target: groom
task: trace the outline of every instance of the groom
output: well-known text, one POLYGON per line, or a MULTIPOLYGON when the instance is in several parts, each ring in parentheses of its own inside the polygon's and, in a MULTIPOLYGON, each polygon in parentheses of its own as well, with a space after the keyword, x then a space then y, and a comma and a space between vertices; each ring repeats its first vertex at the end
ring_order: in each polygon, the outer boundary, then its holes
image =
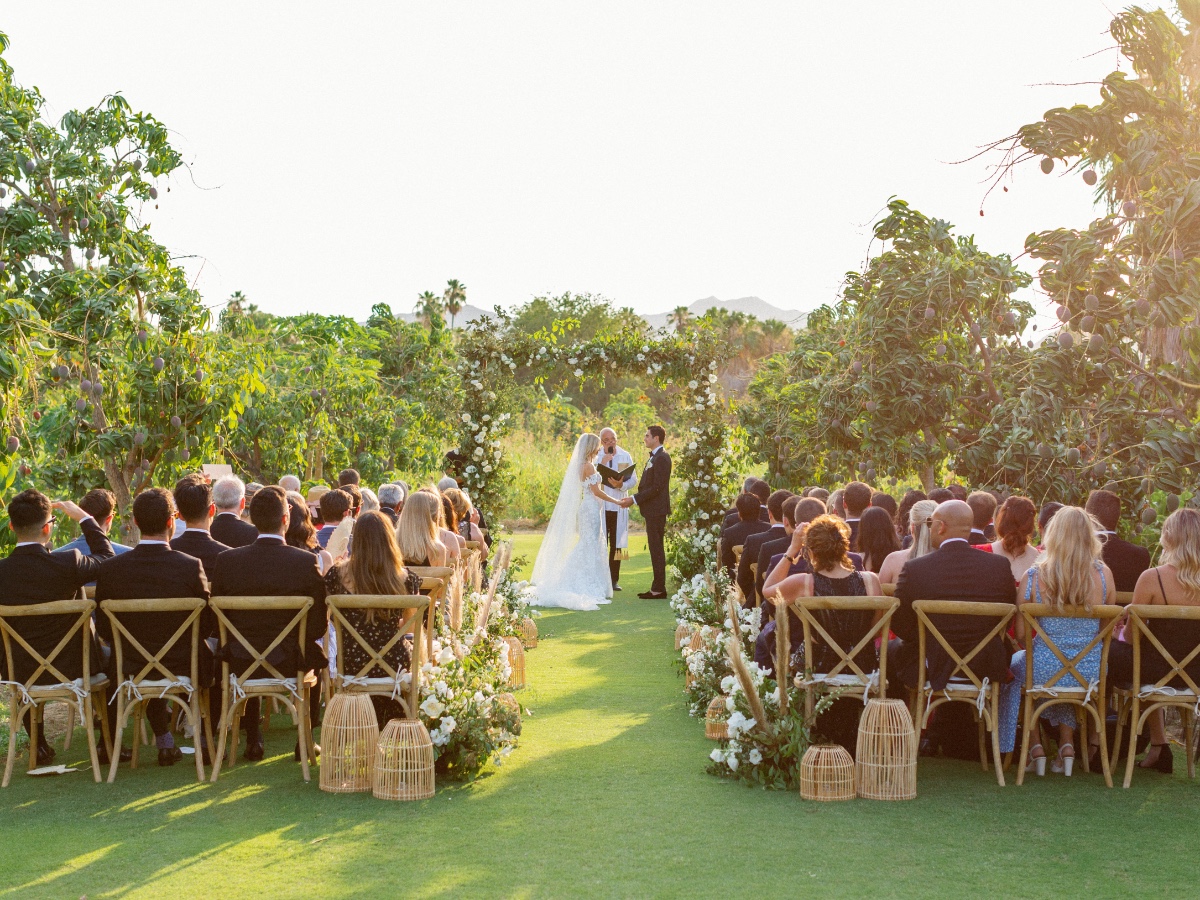
POLYGON ((641 599, 665 599, 667 595, 665 587, 665 562, 664 537, 666 524, 670 509, 669 487, 672 462, 664 448, 665 430, 658 424, 649 427, 644 437, 644 444, 650 452, 650 459, 642 473, 637 494, 619 501, 626 509, 636 503, 646 523, 647 541, 653 569, 653 579, 651 589, 638 595, 641 599))

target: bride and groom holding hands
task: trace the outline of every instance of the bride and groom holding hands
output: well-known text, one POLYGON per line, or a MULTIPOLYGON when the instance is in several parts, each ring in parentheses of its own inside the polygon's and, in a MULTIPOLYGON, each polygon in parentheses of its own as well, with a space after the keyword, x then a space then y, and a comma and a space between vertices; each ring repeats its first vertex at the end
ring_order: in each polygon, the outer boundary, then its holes
POLYGON ((645 599, 665 599, 665 528, 670 509, 671 458, 664 448, 665 430, 656 424, 647 429, 643 441, 650 458, 637 476, 632 456, 617 444, 617 434, 610 428, 581 435, 574 448, 547 531, 534 565, 532 580, 537 596, 537 605, 590 611, 611 600, 614 590, 619 590, 620 560, 627 556, 629 509, 636 503, 644 519, 653 572, 652 588, 638 596, 645 599))

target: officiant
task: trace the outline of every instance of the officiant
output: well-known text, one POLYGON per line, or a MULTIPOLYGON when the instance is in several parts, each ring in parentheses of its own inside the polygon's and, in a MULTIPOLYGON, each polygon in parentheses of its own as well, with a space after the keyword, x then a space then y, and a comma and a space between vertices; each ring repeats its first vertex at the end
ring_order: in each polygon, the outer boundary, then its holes
MULTIPOLYGON (((623 482, 612 478, 604 480, 603 491, 614 501, 605 503, 605 516, 609 555, 609 565, 613 591, 620 591, 619 580, 621 561, 628 558, 628 544, 629 508, 617 505, 637 483, 636 471, 632 471, 623 482)), ((619 471, 633 467, 634 463, 630 453, 617 445, 617 433, 611 428, 604 428, 600 433, 601 451, 597 459, 598 464, 619 471)))

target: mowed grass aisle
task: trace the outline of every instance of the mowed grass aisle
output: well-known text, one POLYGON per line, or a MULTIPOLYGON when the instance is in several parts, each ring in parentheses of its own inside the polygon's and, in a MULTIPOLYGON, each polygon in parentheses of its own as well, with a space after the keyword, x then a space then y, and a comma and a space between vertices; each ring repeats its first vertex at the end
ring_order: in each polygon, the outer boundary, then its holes
MULTIPOLYGON (((805 804, 793 793, 764 792, 707 776, 702 722, 687 717, 671 649, 673 620, 666 602, 636 599, 650 579, 643 538, 636 537, 619 600, 595 613, 547 612, 539 621, 543 642, 527 655, 530 687, 517 695, 533 714, 512 757, 471 785, 443 784, 431 801, 404 804, 376 801, 368 795, 330 795, 302 782, 291 756, 292 740, 279 728, 268 738, 268 759, 227 769, 218 785, 197 785, 190 767, 121 769, 115 785, 94 785, 86 772, 42 780, 15 774, 12 787, 0 794, 0 897, 130 897, 176 895, 238 897, 682 896, 1036 896, 1195 893, 1196 870, 1190 853, 1200 835, 1200 788, 1184 779, 1138 773, 1132 790, 1106 790, 1098 776, 1052 777, 1002 789, 974 763, 922 761, 916 802, 805 804)), ((516 550, 532 559, 538 537, 520 536, 516 550)), ((59 761, 79 763, 81 740, 59 761)))

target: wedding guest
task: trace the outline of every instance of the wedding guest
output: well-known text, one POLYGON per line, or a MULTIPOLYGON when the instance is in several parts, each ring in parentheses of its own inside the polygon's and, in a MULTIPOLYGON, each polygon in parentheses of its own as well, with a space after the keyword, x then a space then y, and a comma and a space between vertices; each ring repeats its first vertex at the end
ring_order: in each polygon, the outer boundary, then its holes
POLYGON ((404 502, 405 492, 398 484, 389 482, 379 486, 378 497, 380 505, 380 512, 386 516, 394 527, 398 520, 404 502))
POLYGON ((929 492, 928 498, 939 504, 955 499, 953 492, 944 487, 936 487, 929 492))
POLYGON ((967 488, 960 484, 955 483, 946 486, 946 488, 951 494, 954 499, 963 501, 967 501, 968 495, 967 488))
POLYGON ((736 546, 744 546, 746 539, 752 535, 768 530, 770 526, 758 518, 760 500, 754 493, 743 493, 737 498, 736 507, 740 518, 739 522, 725 529, 720 538, 720 564, 725 568, 731 579, 735 577, 737 562, 733 549, 736 546))
MULTIPOLYGON (((772 555, 766 570, 767 574, 761 588, 765 608, 768 614, 773 612, 773 605, 769 602, 776 588, 783 579, 792 575, 813 572, 805 551, 804 532, 810 522, 827 513, 824 503, 814 497, 801 499, 795 508, 795 522, 788 546, 783 552, 772 555), (786 556, 790 556, 792 561, 781 566, 786 556)), ((860 571, 864 568, 860 554, 849 552, 848 556, 854 568, 860 571)))
POLYGON ((361 511, 363 498, 361 489, 357 483, 349 483, 342 485, 337 489, 351 496, 351 506, 349 512, 349 517, 353 519, 357 517, 361 511))
POLYGON ((302 484, 298 476, 289 474, 281 477, 277 484, 287 492, 293 491, 298 492, 301 490, 302 484))
POLYGON ((445 566, 448 562, 449 556, 447 548, 440 538, 437 526, 437 511, 440 506, 440 500, 436 495, 420 490, 411 495, 406 501, 396 529, 397 541, 406 564, 414 566, 445 566))
POLYGON ((649 453, 649 458, 641 474, 637 493, 622 500, 621 504, 629 508, 636 504, 646 524, 647 545, 651 561, 652 579, 650 590, 637 594, 640 599, 666 599, 666 559, 664 542, 667 520, 671 512, 670 481, 672 470, 672 460, 664 445, 666 433, 661 425, 656 424, 648 427, 643 437, 644 447, 649 453))
MULTIPOLYGON (((171 493, 162 488, 148 488, 135 498, 132 505, 133 518, 141 536, 139 543, 129 553, 106 560, 97 572, 95 600, 102 605, 105 601, 171 598, 209 598, 209 585, 200 559, 170 547, 176 513, 171 493)), ((171 639, 189 614, 180 613, 130 614, 122 617, 122 623, 145 650, 154 655, 171 639)), ((159 766, 172 766, 182 757, 182 751, 176 748, 170 728, 171 705, 165 700, 156 698, 148 701, 145 712, 155 738, 159 766)), ((191 677, 191 643, 181 639, 163 658, 164 665, 174 674, 191 677)), ((148 660, 131 641, 124 640, 122 660, 126 675, 136 675, 148 660)), ((95 618, 98 637, 111 645, 114 639, 112 624, 107 615, 101 613, 95 618)), ((161 678, 161 673, 155 671, 148 677, 161 678)))
MULTIPOLYGON (((37 490, 29 489, 17 494, 8 504, 9 528, 15 533, 16 545, 9 555, 0 561, 0 595, 5 605, 29 605, 72 599, 78 596, 81 587, 94 580, 102 562, 114 556, 110 542, 93 516, 71 501, 52 501, 37 490), (78 524, 90 551, 87 556, 75 549, 50 552, 48 547, 56 520, 54 510, 62 512, 78 524)), ((47 620, 38 617, 26 619, 21 625, 21 635, 38 654, 50 656, 70 627, 60 618, 47 620)), ((78 637, 67 643, 54 664, 68 678, 82 678, 82 642, 78 637)), ((14 649, 13 663, 17 679, 30 678, 35 668, 24 650, 14 649)), ((55 754, 39 730, 37 753, 38 765, 48 764, 55 754)), ((102 671, 103 665, 100 649, 94 646, 90 656, 93 674, 102 671)), ((59 680, 47 672, 37 679, 39 683, 54 683, 59 680)), ((8 661, 0 657, 5 666, 0 672, 6 679, 8 661)), ((24 722, 28 734, 30 728, 28 714, 24 722)), ((108 756, 101 740, 102 756, 108 756)))
POLYGON ((423 488, 421 492, 427 492, 437 500, 434 516, 439 539, 446 548, 449 560, 453 561, 461 558, 461 551, 462 547, 461 540, 448 526, 446 519, 446 509, 444 499, 440 493, 431 488, 423 488))
POLYGON ((244 504, 240 517, 243 522, 250 523, 249 508, 254 496, 263 488, 263 484, 256 482, 250 482, 245 485, 244 504))
POLYGON ((844 519, 850 527, 850 550, 855 551, 859 550, 858 541, 859 523, 864 512, 870 504, 872 492, 869 486, 861 482, 850 482, 845 488, 842 500, 845 511, 844 519))
POLYGON ((830 513, 839 517, 845 520, 846 516, 846 512, 844 502, 844 489, 839 488, 832 493, 828 498, 827 503, 827 508, 830 513))
POLYGON ((320 502, 322 498, 330 489, 324 485, 317 485, 309 489, 306 499, 310 517, 314 524, 321 521, 320 502))
POLYGON ((352 468, 346 468, 339 473, 338 480, 338 487, 341 488, 349 485, 353 485, 357 486, 362 482, 358 471, 352 468))
POLYGON ((1019 582, 1029 567, 1035 563, 1038 557, 1038 550, 1031 542, 1035 524, 1036 509, 1031 501, 1023 497, 1011 496, 1000 506, 995 518, 997 540, 990 544, 981 545, 977 549, 1004 557, 1009 562, 1015 583, 1019 582))
POLYGON ((928 554, 934 549, 931 542, 931 517, 938 505, 932 501, 923 499, 915 502, 908 511, 909 520, 907 530, 911 542, 909 547, 898 550, 888 555, 879 572, 879 578, 882 584, 895 584, 905 563, 912 559, 917 559, 928 554))
POLYGON ((216 557, 231 548, 211 537, 210 528, 216 513, 216 506, 212 499, 212 486, 202 474, 194 473, 185 476, 176 483, 173 493, 174 504, 178 514, 185 524, 184 530, 170 540, 171 549, 188 555, 201 561, 206 578, 212 572, 216 557))
POLYGON ((484 560, 488 559, 488 548, 483 539, 482 531, 471 520, 474 509, 467 494, 458 488, 452 488, 445 492, 444 497, 451 504, 458 526, 457 533, 461 539, 478 542, 484 560))
POLYGON ((894 524, 898 511, 898 505, 896 499, 886 492, 878 491, 874 491, 871 496, 870 506, 884 509, 892 520, 894 524))
POLYGON ((819 500, 824 504, 828 503, 830 496, 830 492, 822 487, 816 486, 807 489, 804 494, 805 498, 811 498, 819 500))
POLYGON ((745 539, 742 553, 736 571, 736 581, 743 594, 743 603, 748 608, 753 607, 756 601, 755 576, 750 567, 757 563, 760 550, 763 543, 788 536, 783 524, 783 505, 792 496, 792 492, 782 489, 771 493, 768 498, 768 528, 745 539))
POLYGON ((285 543, 289 546, 303 549, 315 555, 318 560, 318 570, 323 575, 333 566, 333 557, 327 550, 321 547, 317 537, 317 533, 308 517, 306 508, 302 501, 289 496, 287 500, 289 508, 289 526, 285 536, 285 543))
POLYGON ((896 521, 898 532, 901 538, 901 549, 906 549, 911 545, 913 537, 909 524, 911 508, 917 503, 927 499, 926 494, 921 490, 909 489, 905 494, 900 502, 896 517, 896 521))
POLYGON ((217 513, 210 527, 210 533, 214 539, 232 548, 247 546, 257 540, 258 533, 252 524, 242 521, 241 516, 246 506, 246 486, 237 476, 227 475, 217 480, 212 489, 212 497, 217 513))
MULTIPOLYGON (((115 496, 108 489, 98 488, 90 491, 81 499, 78 506, 91 516, 106 536, 110 534, 116 507, 115 496)), ((76 550, 86 556, 92 555, 85 535, 81 534, 58 549, 63 550, 76 550)), ((119 555, 129 551, 131 547, 115 542, 110 537, 110 544, 115 554, 119 555)))
MULTIPOLYGON (((294 640, 286 640, 276 649, 278 660, 272 659, 281 672, 290 673, 300 669, 321 670, 328 664, 317 641, 326 634, 325 586, 315 556, 308 551, 285 545, 285 538, 290 522, 290 512, 284 491, 276 485, 259 490, 250 506, 250 515, 260 537, 252 544, 230 550, 217 557, 211 579, 212 596, 308 596, 315 600, 307 615, 305 647, 294 640)), ((255 646, 265 648, 292 617, 290 612, 267 611, 255 612, 245 611, 238 616, 239 631, 255 646)), ((245 715, 247 738, 246 759, 262 760, 263 744, 259 711, 248 702, 245 715)), ((221 649, 230 659, 231 670, 237 675, 245 671, 247 655, 243 647, 235 643, 221 649)), ((220 690, 210 690, 210 713, 219 716, 221 693, 229 685, 222 685, 220 690)), ((319 687, 309 697, 314 719, 319 706, 319 687)), ((298 761, 300 749, 298 744, 293 755, 298 761)))
POLYGON ((1118 537, 1117 530, 1121 514, 1121 499, 1114 493, 1103 490, 1092 490, 1086 501, 1086 510, 1096 518, 1101 527, 1099 538, 1102 544, 1104 562, 1112 569, 1116 590, 1124 592, 1133 591, 1141 574, 1150 567, 1150 555, 1148 550, 1118 537))
POLYGON ((459 526, 456 512, 451 502, 444 491, 441 495, 441 510, 442 514, 438 524, 444 531, 442 538, 444 543, 453 539, 457 546, 460 554, 466 550, 466 541, 459 532, 459 526))
POLYGON ((445 476, 437 482, 437 489, 439 493, 441 493, 452 488, 458 488, 458 482, 456 478, 449 476, 445 476))
MULTIPOLYGON (((786 553, 790 545, 791 537, 795 530, 797 521, 796 509, 804 498, 794 495, 785 500, 782 507, 782 521, 784 534, 776 539, 763 542, 759 547, 755 583, 755 589, 758 596, 763 597, 762 591, 766 578, 770 574, 772 558, 786 553)), ((820 503, 820 509, 809 516, 807 522, 824 512, 824 506, 820 503)), ((773 607, 764 605, 764 615, 769 616, 773 611, 773 607)))
MULTIPOLYGON (((755 516, 764 523, 769 523, 769 514, 766 506, 770 493, 770 488, 767 482, 757 478, 750 480, 749 488, 743 493, 748 493, 756 497, 760 506, 755 516)), ((738 523, 741 519, 735 501, 735 508, 727 514, 723 523, 723 530, 738 523)))
MULTIPOLYGON (((1063 508, 1063 504, 1054 501, 1044 504, 1041 508, 1038 515, 1038 532, 1043 540, 1049 525, 1054 516, 1059 510, 1063 508)), ((1039 552, 1042 548, 1039 545, 1039 552)))
MULTIPOLYGON (((1082 508, 1065 506, 1056 514, 1046 534, 1046 551, 1026 572, 1017 590, 1018 604, 1047 604, 1057 610, 1088 609, 1116 601, 1111 570, 1101 561, 1101 547, 1093 518, 1082 508)), ((1028 657, 1028 648, 1032 646, 1034 684, 1043 684, 1062 670, 1062 663, 1043 641, 1033 641, 1033 634, 1027 634, 1023 617, 1015 618, 1015 638, 1027 647, 1011 657, 1013 680, 1001 685, 1000 750, 1007 753, 1013 751, 1028 657)), ((1040 623, 1050 640, 1068 660, 1074 660, 1098 634, 1098 619, 1061 618, 1042 618, 1040 623)), ((1046 708, 1040 717, 1058 728, 1058 755, 1051 768, 1070 777, 1075 753, 1073 745, 1076 719, 1072 705, 1060 704, 1046 708)), ((1075 662, 1076 671, 1091 684, 1099 681, 1101 647, 1098 643, 1084 658, 1075 662)), ((1027 771, 1045 772, 1045 754, 1040 740, 1030 746, 1030 758, 1025 761, 1027 771)), ((1054 683, 1057 688, 1086 688, 1069 671, 1054 683)))
MULTIPOLYGON (((1144 571, 1139 577, 1134 591, 1133 604, 1184 606, 1200 606, 1200 511, 1182 507, 1168 516, 1162 527, 1160 566, 1144 571)), ((1151 631, 1176 661, 1184 661, 1200 641, 1200 622, 1177 621, 1168 623, 1153 623, 1151 631)), ((1162 709, 1149 715, 1151 747, 1138 766, 1167 774, 1173 773, 1173 758, 1166 734, 1162 709)), ((1132 644, 1114 641, 1110 647, 1108 684, 1129 686, 1133 679, 1132 644)), ((1140 680, 1143 685, 1154 684, 1166 675, 1170 667, 1155 647, 1142 638, 1140 680)), ((1193 681, 1200 683, 1200 654, 1185 667, 1193 681)), ((1186 689, 1186 682, 1177 677, 1168 684, 1173 689, 1186 689)))
MULTIPOLYGON (((973 511, 964 501, 951 500, 938 505, 931 516, 931 543, 935 551, 905 563, 896 582, 895 596, 901 602, 891 621, 891 628, 897 639, 889 644, 889 662, 896 661, 895 674, 908 688, 917 688, 918 660, 918 620, 912 606, 914 600, 955 600, 1015 604, 1017 587, 1008 560, 999 555, 991 556, 974 551, 967 540, 974 522, 973 511)), ((941 623, 940 630, 957 653, 967 653, 995 626, 993 619, 959 616, 941 623)), ((971 662, 970 667, 977 677, 1002 681, 1008 673, 1009 658, 1001 637, 995 636, 971 662)), ((927 647, 927 679, 934 692, 944 689, 955 664, 937 642, 927 647)))
POLYGON ((361 512, 366 512, 379 511, 380 507, 380 503, 377 496, 371 489, 360 486, 360 490, 362 499, 361 512))
POLYGON ((973 545, 978 545, 990 542, 987 537, 988 529, 992 524, 997 505, 996 499, 989 493, 985 491, 974 491, 967 496, 966 501, 973 511, 974 517, 974 524, 968 541, 973 545))
MULTIPOLYGON (((735 499, 735 504, 723 512, 723 520, 729 520, 729 525, 739 521, 736 508, 736 496, 735 499)), ((751 493, 750 488, 761 479, 754 476, 748 476, 744 478, 740 493, 751 493)))
MULTIPOLYGON (((346 559, 333 566, 325 575, 326 594, 418 595, 422 581, 420 576, 407 570, 393 529, 388 519, 380 513, 367 511, 356 522, 354 552, 346 559)), ((395 637, 401 614, 388 611, 348 609, 342 613, 350 625, 376 650, 382 649, 395 637)), ((348 640, 343 651, 345 672, 357 674, 369 663, 368 653, 355 640, 348 640)), ((411 640, 405 639, 396 643, 384 657, 399 672, 410 668, 411 640)), ((403 710, 398 702, 388 697, 371 696, 377 719, 383 721, 403 717, 403 710)), ((388 674, 377 665, 362 677, 381 678, 388 674)))
POLYGON ((862 557, 864 566, 868 571, 878 574, 889 555, 901 549, 892 516, 884 508, 871 506, 864 510, 859 524, 858 541, 858 550, 862 557))
POLYGON ((336 529, 349 513, 353 504, 353 499, 350 494, 342 489, 338 488, 327 492, 321 498, 320 509, 322 524, 316 535, 318 543, 322 549, 327 548, 330 539, 336 529))

